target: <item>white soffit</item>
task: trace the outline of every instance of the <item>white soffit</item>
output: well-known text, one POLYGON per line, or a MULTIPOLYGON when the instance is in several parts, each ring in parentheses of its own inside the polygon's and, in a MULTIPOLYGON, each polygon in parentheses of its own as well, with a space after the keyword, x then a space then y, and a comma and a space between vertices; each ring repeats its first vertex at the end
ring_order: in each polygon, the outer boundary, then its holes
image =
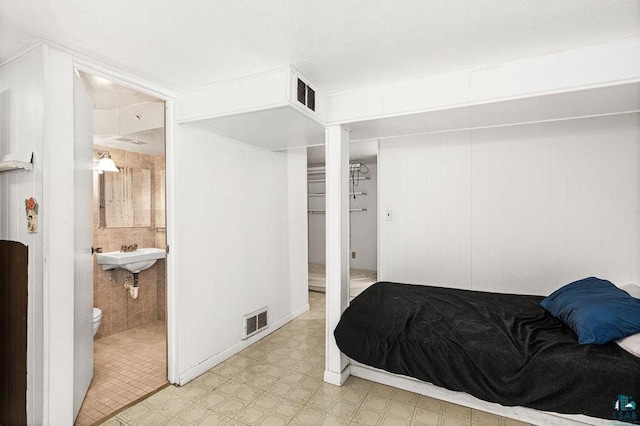
POLYGON ((350 137, 352 141, 395 137, 409 135, 501 126, 569 119, 594 116, 635 112, 640 111, 640 82, 634 83, 516 99, 443 109, 384 118, 353 122, 345 124, 351 129, 350 137))
POLYGON ((189 125, 210 130, 220 135, 242 143, 270 150, 278 150, 320 144, 324 144, 324 126, 315 119, 291 106, 280 107, 193 121, 188 123, 189 125))
MULTIPOLYGON (((635 112, 640 111, 640 82, 499 101, 495 101, 382 118, 344 123, 350 130, 350 141, 362 141, 411 135, 504 126, 635 112)), ((241 143, 269 150, 279 150, 324 144, 324 124, 291 105, 279 107, 191 121, 185 124, 203 128, 241 143)))

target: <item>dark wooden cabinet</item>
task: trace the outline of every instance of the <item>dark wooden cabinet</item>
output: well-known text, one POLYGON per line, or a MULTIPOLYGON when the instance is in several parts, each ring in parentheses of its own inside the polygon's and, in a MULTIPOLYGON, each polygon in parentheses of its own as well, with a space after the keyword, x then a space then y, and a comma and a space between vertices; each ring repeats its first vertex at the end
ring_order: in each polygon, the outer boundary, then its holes
POLYGON ((0 426, 24 425, 27 423, 26 408, 27 372, 27 307, 28 285, 28 247, 21 243, 1 240, 0 245, 0 426))

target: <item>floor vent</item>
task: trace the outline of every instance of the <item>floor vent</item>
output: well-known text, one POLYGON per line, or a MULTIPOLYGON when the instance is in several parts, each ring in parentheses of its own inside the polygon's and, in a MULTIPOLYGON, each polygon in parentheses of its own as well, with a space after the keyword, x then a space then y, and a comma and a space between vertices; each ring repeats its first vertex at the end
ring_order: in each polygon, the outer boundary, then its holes
POLYGON ((268 327, 268 307, 264 307, 243 317, 243 340, 255 334, 264 329, 268 327))

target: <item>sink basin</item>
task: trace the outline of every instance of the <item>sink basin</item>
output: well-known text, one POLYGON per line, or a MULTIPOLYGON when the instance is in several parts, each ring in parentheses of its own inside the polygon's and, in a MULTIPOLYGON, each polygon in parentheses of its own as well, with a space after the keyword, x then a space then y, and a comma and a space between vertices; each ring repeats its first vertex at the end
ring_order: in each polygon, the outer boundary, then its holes
POLYGON ((166 250, 158 248, 140 248, 132 252, 125 252, 117 251, 97 254, 97 263, 102 265, 103 270, 110 270, 118 268, 126 269, 133 273, 137 273, 152 266, 159 259, 166 258, 166 250))

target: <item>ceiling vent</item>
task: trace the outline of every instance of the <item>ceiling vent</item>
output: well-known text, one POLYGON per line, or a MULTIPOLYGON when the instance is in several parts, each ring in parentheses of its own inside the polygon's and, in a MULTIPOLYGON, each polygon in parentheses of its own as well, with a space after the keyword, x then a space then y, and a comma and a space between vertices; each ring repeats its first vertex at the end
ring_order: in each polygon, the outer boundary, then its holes
POLYGON ((143 142, 137 139, 116 135, 118 136, 109 137, 109 140, 119 142, 129 143, 137 145, 143 145, 147 144, 147 142, 143 142))
POLYGON ((297 100, 301 103, 306 106, 313 111, 315 111, 315 90, 309 87, 310 86, 298 78, 297 91, 297 100))
POLYGON ((264 307, 243 317, 243 339, 246 339, 268 327, 268 307, 264 307))

